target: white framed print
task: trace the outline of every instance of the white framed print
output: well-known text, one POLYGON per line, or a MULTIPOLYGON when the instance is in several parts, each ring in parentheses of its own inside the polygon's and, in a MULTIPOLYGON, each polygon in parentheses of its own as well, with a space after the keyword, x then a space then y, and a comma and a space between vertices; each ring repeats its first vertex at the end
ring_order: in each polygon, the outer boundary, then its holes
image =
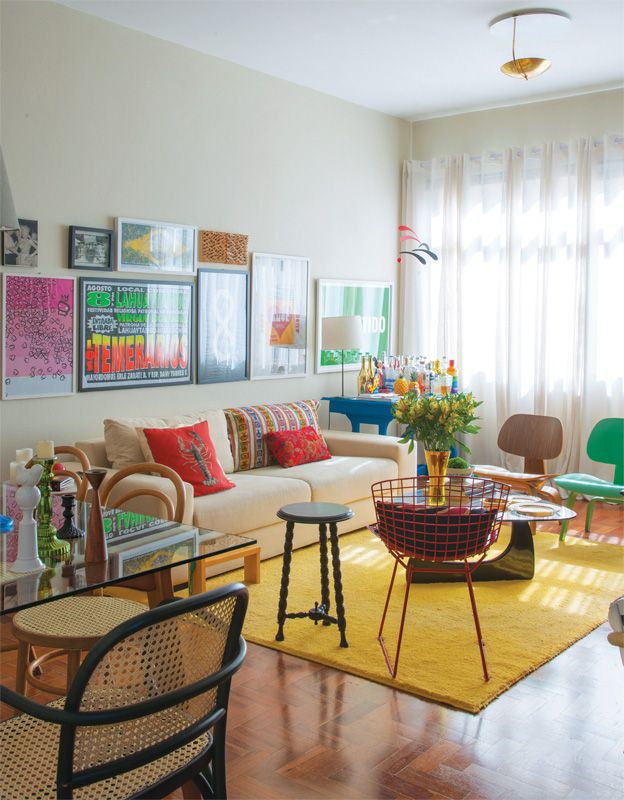
POLYGON ((309 260, 305 257, 257 253, 252 255, 251 353, 251 379, 271 379, 305 377, 307 370, 308 287, 309 279, 309 260))
POLYGON ((119 217, 116 221, 117 247, 117 270, 127 272, 141 272, 193 276, 196 271, 196 252, 197 230, 194 226, 155 221, 124 218, 119 217))
POLYGON ((383 352, 391 353, 392 293, 392 282, 327 279, 317 279, 317 318, 316 373, 341 371, 342 365, 342 356, 341 351, 322 350, 321 341, 322 319, 326 317, 343 316, 358 316, 362 317, 363 337, 361 350, 344 350, 344 371, 359 370, 361 361, 361 354, 369 353, 379 358, 383 352))

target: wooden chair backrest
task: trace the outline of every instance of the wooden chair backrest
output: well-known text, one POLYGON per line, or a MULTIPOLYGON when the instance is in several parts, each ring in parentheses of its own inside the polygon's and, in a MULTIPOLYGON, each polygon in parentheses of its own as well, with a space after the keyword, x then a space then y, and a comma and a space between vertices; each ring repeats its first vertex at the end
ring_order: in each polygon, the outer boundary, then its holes
POLYGON ((54 471, 54 477, 70 477, 74 479, 77 488, 76 497, 77 501, 83 501, 89 488, 89 484, 84 473, 91 468, 90 462, 86 454, 78 448, 68 445, 59 445, 54 448, 55 455, 62 455, 64 454, 71 455, 81 463, 82 477, 75 472, 64 467, 62 471, 54 471))
POLYGON ((563 444, 563 428, 559 419, 554 417, 528 414, 515 414, 508 418, 500 429, 497 443, 500 449, 507 453, 524 457, 524 469, 526 473, 542 474, 546 472, 545 461, 556 458, 561 452, 563 444))
POLYGON ((137 497, 146 496, 156 497, 164 504, 167 510, 167 516, 170 521, 180 522, 184 519, 186 497, 184 485, 180 477, 173 469, 161 464, 150 462, 142 462, 120 470, 106 480, 100 491, 100 497, 102 504, 115 508, 120 508, 126 502, 137 497), (135 489, 110 502, 109 498, 114 487, 127 477, 138 474, 156 474, 171 481, 175 489, 176 497, 175 507, 168 495, 156 488, 146 487, 135 489))

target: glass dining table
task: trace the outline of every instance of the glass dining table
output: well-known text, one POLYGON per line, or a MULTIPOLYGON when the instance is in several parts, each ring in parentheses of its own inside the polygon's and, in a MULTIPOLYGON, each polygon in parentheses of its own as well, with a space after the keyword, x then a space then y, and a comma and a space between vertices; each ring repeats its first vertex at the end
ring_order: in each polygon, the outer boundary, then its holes
MULTIPOLYGON (((15 514, 15 530, 0 534, 0 615, 52 601, 58 598, 115 585, 133 578, 189 564, 189 585, 191 592, 203 591, 206 565, 243 559, 246 579, 252 582, 259 581, 260 549, 255 539, 186 525, 120 509, 102 508, 108 555, 106 562, 85 563, 85 536, 70 540, 70 555, 59 560, 44 558, 45 568, 35 572, 13 573, 11 567, 16 557, 19 525, 15 514)), ((89 503, 77 503, 74 523, 80 529, 86 532, 89 509, 89 503)), ((16 509, 7 498, 7 489, 5 484, 4 512, 11 516, 16 509)), ((55 516, 53 522, 61 527, 60 497, 54 504, 55 516)))

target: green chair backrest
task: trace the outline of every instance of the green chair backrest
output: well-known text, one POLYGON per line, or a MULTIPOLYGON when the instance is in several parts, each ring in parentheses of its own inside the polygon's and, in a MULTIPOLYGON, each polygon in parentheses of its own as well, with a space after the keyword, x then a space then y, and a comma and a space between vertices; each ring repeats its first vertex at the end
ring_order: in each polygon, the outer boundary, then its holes
POLYGON ((605 418, 595 425, 589 437, 587 445, 587 453, 590 459, 597 462, 615 465, 614 484, 624 485, 624 418, 605 418))

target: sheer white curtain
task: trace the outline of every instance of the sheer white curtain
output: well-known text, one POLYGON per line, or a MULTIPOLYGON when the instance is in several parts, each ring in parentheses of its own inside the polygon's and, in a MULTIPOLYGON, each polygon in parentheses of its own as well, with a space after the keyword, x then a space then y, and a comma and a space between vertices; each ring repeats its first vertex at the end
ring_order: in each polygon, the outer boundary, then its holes
POLYGON ((482 433, 472 442, 473 460, 519 468, 518 460, 504 461, 496 446, 497 431, 508 416, 520 412, 558 416, 564 425, 564 450, 554 466, 559 471, 581 470, 612 478, 612 472, 586 459, 585 445, 593 424, 605 416, 624 416, 624 137, 616 135, 473 156, 464 155, 405 163, 403 179, 403 220, 440 255, 439 261, 422 265, 405 255, 401 267, 401 352, 457 357, 461 383, 482 400, 482 433))

